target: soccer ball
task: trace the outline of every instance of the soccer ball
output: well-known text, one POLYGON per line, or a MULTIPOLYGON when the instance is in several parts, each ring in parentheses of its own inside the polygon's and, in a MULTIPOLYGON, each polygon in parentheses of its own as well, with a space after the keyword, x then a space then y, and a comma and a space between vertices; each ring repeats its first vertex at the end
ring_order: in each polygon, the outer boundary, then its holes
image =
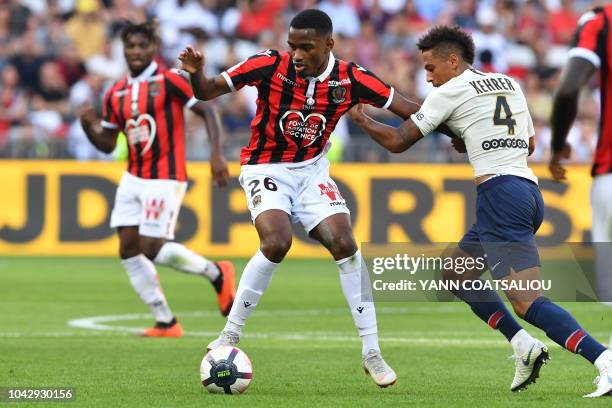
POLYGON ((227 346, 221 346, 209 351, 203 359, 200 366, 200 377, 203 385, 210 393, 217 393, 236 394, 245 392, 249 385, 252 379, 252 365, 250 360, 246 354, 237 347, 227 346))

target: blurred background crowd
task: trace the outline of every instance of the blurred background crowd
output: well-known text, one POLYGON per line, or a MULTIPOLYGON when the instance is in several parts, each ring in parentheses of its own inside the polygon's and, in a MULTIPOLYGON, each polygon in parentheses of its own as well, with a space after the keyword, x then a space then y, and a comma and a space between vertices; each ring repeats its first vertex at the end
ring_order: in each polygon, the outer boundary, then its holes
MULTIPOLYGON (((151 17, 158 21, 161 40, 160 59, 169 67, 176 66, 178 53, 186 44, 192 44, 206 53, 208 74, 214 75, 262 49, 286 49, 286 30, 292 16, 303 8, 320 8, 330 15, 334 23, 335 57, 354 61, 370 69, 407 97, 422 101, 431 88, 426 81, 415 44, 421 34, 434 24, 458 24, 472 32, 477 47, 476 66, 480 70, 506 73, 521 81, 535 123, 538 147, 531 160, 537 162, 547 161, 550 141, 549 118, 553 93, 581 14, 594 5, 591 1, 551 0, 304 0, 0 0, 0 158, 40 158, 113 159, 98 153, 88 142, 77 120, 79 109, 86 102, 100 108, 103 92, 114 81, 127 74, 119 34, 125 20, 142 21, 151 17)), ((333 159, 347 161, 416 161, 449 162, 466 160, 453 152, 445 136, 433 135, 402 155, 387 154, 347 120, 340 123, 334 135, 333 159)), ((256 89, 248 87, 214 101, 224 124, 226 155, 237 160, 240 147, 248 141, 249 123, 254 114, 256 89)), ((569 136, 575 162, 589 162, 596 143, 599 112, 596 77, 590 89, 582 94, 579 116, 569 136)), ((202 121, 188 114, 188 157, 193 160, 207 160, 208 144, 202 121)), ((374 114, 389 123, 398 124, 399 119, 378 110, 374 114)))

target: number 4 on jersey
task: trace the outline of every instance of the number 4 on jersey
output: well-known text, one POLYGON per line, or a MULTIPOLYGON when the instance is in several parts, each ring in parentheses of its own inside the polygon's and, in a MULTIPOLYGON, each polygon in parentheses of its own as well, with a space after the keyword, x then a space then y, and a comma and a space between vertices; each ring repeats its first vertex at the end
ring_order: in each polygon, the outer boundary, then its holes
POLYGON ((508 126, 508 135, 514 135, 515 131, 516 121, 512 117, 512 113, 508 104, 505 96, 498 96, 496 100, 496 105, 493 120, 494 124, 498 126, 508 126), (503 119, 501 116, 502 108, 505 116, 503 119))

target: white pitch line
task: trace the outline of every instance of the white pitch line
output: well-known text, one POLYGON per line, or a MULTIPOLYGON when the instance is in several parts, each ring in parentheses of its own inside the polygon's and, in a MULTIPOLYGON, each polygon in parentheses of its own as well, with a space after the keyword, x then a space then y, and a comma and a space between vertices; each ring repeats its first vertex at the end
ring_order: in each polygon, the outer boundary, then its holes
MULTIPOLYGON (((112 325, 108 323, 150 319, 150 313, 129 314, 87 317, 70 320, 67 324, 71 327, 88 330, 73 332, 44 332, 38 333, 0 332, 0 338, 40 338, 122 336, 132 335, 141 333, 144 328, 112 325)), ((405 337, 401 331, 390 332, 388 337, 381 336, 381 341, 402 344, 414 344, 434 346, 442 345, 459 346, 472 345, 495 346, 507 346, 507 342, 501 338, 493 339, 473 338, 474 331, 440 330, 414 331, 407 332, 405 337)), ((313 340, 331 342, 356 342, 360 339, 356 336, 349 336, 340 332, 313 331, 315 332, 246 332, 244 338, 249 339, 259 339, 289 341, 309 341, 313 340)), ((460 303, 449 304, 435 306, 377 307, 377 314, 382 315, 392 315, 405 314, 409 316, 418 313, 466 313, 466 307, 460 303)), ((258 310, 254 317, 269 318, 311 316, 333 316, 347 315, 349 311, 345 308, 331 308, 327 309, 296 309, 258 310)), ((207 311, 176 313, 182 317, 217 317, 219 312, 207 311)), ((186 331, 185 335, 191 337, 213 338, 218 335, 218 331, 186 331)), ((600 311, 608 309, 597 304, 581 307, 583 311, 600 311)), ((607 337, 610 333, 592 333, 598 337, 607 337)))
MULTIPOLYGON (((358 336, 351 336, 322 332, 289 332, 287 333, 249 333, 244 336, 246 339, 269 340, 292 341, 322 341, 334 343, 359 342, 360 340, 358 336)), ((387 343, 416 344, 435 347, 440 345, 453 346, 477 345, 486 346, 507 346, 507 342, 502 340, 474 339, 460 339, 429 337, 381 337, 381 341, 387 343)), ((132 332, 126 332, 121 329, 129 329, 139 333, 143 329, 117 327, 121 330, 113 332, 108 331, 104 332, 68 332, 26 333, 10 332, 4 333, 0 332, 0 338, 58 338, 81 337, 109 337, 126 336, 132 334, 132 332)), ((193 337, 212 338, 218 335, 218 332, 208 332, 186 331, 184 336, 193 337)))

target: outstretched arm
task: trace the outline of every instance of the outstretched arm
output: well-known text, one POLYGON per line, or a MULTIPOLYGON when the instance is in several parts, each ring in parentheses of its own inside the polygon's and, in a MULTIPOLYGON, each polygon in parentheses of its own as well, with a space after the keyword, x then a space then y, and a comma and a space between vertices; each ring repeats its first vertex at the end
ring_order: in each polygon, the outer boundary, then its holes
POLYGON ((203 54, 199 51, 194 50, 191 46, 187 46, 179 55, 179 59, 181 63, 179 68, 189 73, 192 88, 195 98, 202 100, 209 100, 230 92, 230 87, 222 76, 217 76, 213 78, 207 78, 204 72, 204 67, 205 59, 203 54))
POLYGON ((568 63, 562 75, 558 89, 554 97, 551 117, 552 137, 552 153, 549 168, 554 179, 559 180, 565 180, 565 168, 559 163, 563 159, 569 157, 569 147, 566 143, 567 135, 572 124, 576 117, 578 106, 578 101, 580 89, 585 85, 596 69, 594 65, 588 60, 579 57, 569 58, 568 63))
MULTIPOLYGON (((406 98, 395 90, 393 99, 388 109, 392 112, 399 116, 404 120, 408 120, 412 114, 418 112, 421 107, 421 105, 406 98)), ((442 124, 435 130, 438 132, 446 135, 453 139, 453 144, 457 150, 457 144, 463 144, 463 141, 454 134, 446 124, 442 124)))
POLYGON ((115 149, 117 137, 119 132, 119 129, 108 129, 102 127, 100 118, 97 115, 94 109, 86 102, 81 108, 81 112, 79 116, 81 125, 89 140, 97 149, 105 153, 110 153, 115 149))
POLYGON ((191 107, 191 110, 199 116, 205 121, 208 136, 210 141, 211 149, 210 163, 212 176, 214 181, 219 187, 223 187, 227 185, 229 178, 228 167, 223 153, 222 146, 221 125, 218 113, 213 107, 206 103, 200 101, 191 107))
POLYGON ((354 107, 349 111, 349 115, 361 129, 365 131, 369 136, 386 149, 394 153, 399 153, 406 150, 423 137, 420 130, 411 119, 405 121, 397 128, 383 124, 373 119, 363 112, 363 105, 359 104, 354 107))

